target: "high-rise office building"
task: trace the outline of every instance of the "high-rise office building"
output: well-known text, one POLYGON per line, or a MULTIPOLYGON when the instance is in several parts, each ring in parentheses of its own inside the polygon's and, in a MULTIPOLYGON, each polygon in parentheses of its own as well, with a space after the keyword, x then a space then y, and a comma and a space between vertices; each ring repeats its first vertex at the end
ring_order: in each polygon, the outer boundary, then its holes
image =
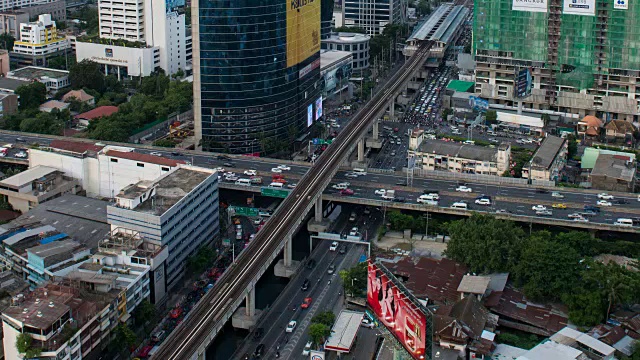
POLYGON ((376 35, 382 33, 386 25, 391 24, 400 24, 406 22, 406 16, 407 0, 344 0, 342 9, 343 21, 343 25, 349 27, 358 27, 366 30, 369 35, 376 35))
POLYGON ((475 92, 493 103, 495 107, 511 109, 529 109, 534 112, 543 112, 576 118, 591 114, 607 120, 616 119, 637 121, 639 112, 640 84, 640 23, 634 20, 640 18, 640 6, 625 0, 541 0, 537 1, 515 0, 475 0, 473 48, 477 64, 475 92))
POLYGON ((300 140, 315 121, 322 116, 322 103, 319 72, 320 64, 320 0, 261 0, 257 6, 255 0, 192 0, 192 22, 194 30, 193 48, 195 132, 203 150, 237 153, 273 152, 284 148, 300 140))
POLYGON ((162 68, 167 74, 173 74, 181 70, 186 71, 192 66, 187 62, 188 45, 190 36, 185 24, 185 0, 165 0, 161 1, 147 0, 98 0, 99 14, 99 38, 79 38, 76 44, 76 54, 78 62, 87 59, 103 64, 105 73, 110 74, 115 74, 119 77, 136 76, 147 76, 152 72, 162 68))
POLYGON ((334 0, 321 0, 321 39, 325 39, 330 37, 331 33, 331 29, 333 16, 334 4, 335 4, 334 0))

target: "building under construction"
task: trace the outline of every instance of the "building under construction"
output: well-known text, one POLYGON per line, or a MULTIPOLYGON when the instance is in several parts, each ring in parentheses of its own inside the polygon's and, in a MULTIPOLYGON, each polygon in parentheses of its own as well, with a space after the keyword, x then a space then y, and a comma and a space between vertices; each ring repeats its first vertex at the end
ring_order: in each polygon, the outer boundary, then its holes
POLYGON ((622 119, 629 121, 638 121, 640 92, 640 5, 626 0, 475 0, 473 50, 477 64, 475 93, 490 100, 494 108, 521 109, 560 115, 571 118, 581 118, 587 115, 594 115, 605 120, 622 119))

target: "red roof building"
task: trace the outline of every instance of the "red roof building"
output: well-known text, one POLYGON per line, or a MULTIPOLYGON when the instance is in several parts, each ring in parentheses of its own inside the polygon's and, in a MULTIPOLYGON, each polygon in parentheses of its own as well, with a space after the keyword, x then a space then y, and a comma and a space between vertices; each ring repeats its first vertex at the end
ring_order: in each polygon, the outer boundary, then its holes
POLYGON ((102 117, 109 116, 117 112, 118 112, 118 107, 114 106, 101 106, 81 114, 76 115, 74 118, 77 120, 83 120, 87 122, 102 117))
POLYGON ((54 149, 64 151, 80 154, 84 154, 86 152, 93 152, 97 153, 105 147, 103 146, 99 146, 92 143, 86 142, 75 141, 59 140, 53 140, 49 146, 54 149))
POLYGON ((112 150, 107 150, 105 154, 108 156, 142 162, 150 163, 159 165, 163 166, 176 167, 180 164, 185 164, 185 162, 180 160, 176 160, 163 157, 146 154, 139 153, 135 152, 124 152, 112 150))

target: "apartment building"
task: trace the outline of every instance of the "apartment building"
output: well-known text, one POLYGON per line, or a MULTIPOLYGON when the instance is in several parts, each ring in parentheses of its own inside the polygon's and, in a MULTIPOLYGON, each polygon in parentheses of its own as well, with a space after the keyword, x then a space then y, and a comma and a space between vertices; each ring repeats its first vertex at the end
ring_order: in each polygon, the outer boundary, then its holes
POLYGON ((409 150, 409 157, 414 156, 416 159, 416 168, 420 168, 426 170, 437 170, 464 173, 492 175, 500 176, 508 169, 510 160, 511 148, 508 143, 504 143, 495 148, 486 147, 441 140, 426 140, 419 145, 416 150, 409 150))
POLYGON ((70 49, 69 41, 63 36, 58 34, 55 21, 53 21, 50 14, 43 14, 38 16, 38 21, 20 24, 20 35, 19 40, 14 43, 14 47, 10 57, 16 64, 25 66, 29 65, 46 66, 48 58, 63 55, 70 49))
POLYGON ((568 152, 568 141, 560 137, 549 135, 543 141, 539 148, 537 149, 529 163, 524 165, 522 169, 522 178, 537 180, 545 180, 556 181, 560 179, 560 173, 566 164, 568 152))
POLYGON ((76 56, 78 61, 89 59, 103 65, 105 74, 116 74, 118 78, 132 76, 147 76, 158 69, 162 69, 168 74, 172 74, 191 66, 187 61, 187 53, 192 52, 188 45, 191 35, 187 31, 185 23, 184 2, 168 1, 154 2, 150 0, 126 0, 122 1, 98 0, 99 16, 99 38, 79 38, 76 43, 76 56))
POLYGON ((121 228, 136 232, 148 242, 168 249, 168 256, 166 260, 165 284, 169 289, 177 285, 183 274, 187 258, 193 255, 203 245, 210 243, 219 234, 218 181, 217 173, 210 169, 188 166, 182 166, 152 181, 143 180, 125 187, 115 196, 115 203, 107 208, 108 221, 113 229, 121 228))

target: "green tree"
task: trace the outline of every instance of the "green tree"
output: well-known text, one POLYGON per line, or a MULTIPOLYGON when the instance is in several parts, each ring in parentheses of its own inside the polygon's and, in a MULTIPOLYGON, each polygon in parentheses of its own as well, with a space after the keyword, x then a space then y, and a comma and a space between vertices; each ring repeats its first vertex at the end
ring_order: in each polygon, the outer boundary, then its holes
POLYGON ((309 327, 309 336, 311 340, 316 346, 324 342, 324 339, 328 337, 331 333, 331 328, 326 325, 322 323, 312 323, 309 327))
POLYGON ((15 94, 19 96, 20 102, 19 106, 20 110, 31 109, 37 109, 41 104, 45 102, 47 93, 46 86, 42 83, 37 81, 29 84, 19 86, 15 91, 15 94))
POLYGON ((590 285, 590 288, 600 292, 603 300, 607 305, 605 318, 608 318, 611 311, 616 305, 621 304, 633 303, 640 300, 640 274, 630 271, 615 263, 604 264, 594 261, 587 261, 587 265, 583 275, 583 283, 590 285))
POLYGON ((57 135, 61 134, 64 124, 55 114, 42 112, 33 117, 30 117, 23 120, 20 124, 20 131, 27 132, 43 134, 48 134, 57 135))
POLYGON ((550 120, 550 115, 546 113, 545 113, 541 115, 541 119, 543 123, 543 127, 545 128, 547 127, 550 120))
POLYGON ((16 341, 16 349, 17 349, 19 353, 24 353, 30 349, 33 341, 33 339, 29 334, 21 333, 17 336, 16 341))
POLYGON ((467 54, 471 54, 472 49, 471 42, 467 43, 464 47, 464 48, 463 52, 467 54))
POLYGON ((185 7, 185 24, 188 26, 192 25, 191 24, 191 8, 192 7, 189 6, 185 7))
POLYGON ((470 218, 452 222, 449 226, 449 234, 451 238, 445 251, 445 255, 470 267, 472 271, 477 272, 512 271, 517 263, 523 243, 524 234, 523 230, 512 222, 499 220, 489 215, 474 214, 470 218))
POLYGON ((485 118, 488 124, 493 124, 497 122, 497 112, 494 110, 487 110, 485 114, 485 118))
POLYGON ((105 76, 101 73, 100 66, 98 63, 86 59, 71 66, 69 70, 69 78, 72 88, 77 89, 87 88, 95 90, 99 92, 103 92, 105 88, 105 76))
POLYGON ((421 0, 417 3, 416 7, 416 11, 421 15, 426 15, 430 13, 431 11, 431 7, 428 1, 422 0, 421 0))
POLYGON ((597 292, 583 288, 585 287, 578 287, 573 290, 574 291, 566 292, 562 295, 562 302, 567 305, 569 318, 572 323, 582 326, 592 326, 601 323, 604 319, 604 315, 606 311, 606 304, 603 300, 602 296, 597 292))
POLYGON ((333 312, 329 311, 325 311, 317 314, 311 319, 311 323, 318 323, 323 324, 329 328, 334 325, 333 324, 335 320, 335 315, 333 312))
POLYGON ((577 282, 579 278, 579 265, 580 257, 577 251, 569 246, 551 240, 551 234, 545 231, 541 231, 533 234, 524 245, 521 257, 515 268, 515 276, 519 284, 523 286, 525 294, 530 298, 539 300, 546 299, 557 299, 577 282))
POLYGON ((112 346, 120 352, 123 350, 128 349, 135 345, 137 341, 136 334, 125 324, 119 324, 114 330, 115 336, 112 342, 112 346))
POLYGON ((569 135, 567 138, 568 142, 568 158, 571 159, 575 156, 577 155, 577 150, 578 146, 577 141, 573 135, 569 135))
POLYGON ((13 36, 8 33, 4 33, 0 34, 0 49, 11 51, 13 50, 15 39, 13 36))
POLYGON ((559 243, 568 245, 575 250, 582 256, 592 256, 596 254, 596 247, 599 240, 591 237, 589 233, 581 231, 570 231, 568 232, 563 232, 555 235, 554 241, 559 243))
POLYGON ((156 310, 154 305, 150 303, 146 298, 135 308, 133 315, 137 323, 142 324, 146 324, 146 323, 155 319, 156 315, 156 310))
POLYGON ((349 269, 341 270, 339 273, 346 293, 352 296, 361 296, 366 289, 367 279, 367 262, 362 262, 349 269))

